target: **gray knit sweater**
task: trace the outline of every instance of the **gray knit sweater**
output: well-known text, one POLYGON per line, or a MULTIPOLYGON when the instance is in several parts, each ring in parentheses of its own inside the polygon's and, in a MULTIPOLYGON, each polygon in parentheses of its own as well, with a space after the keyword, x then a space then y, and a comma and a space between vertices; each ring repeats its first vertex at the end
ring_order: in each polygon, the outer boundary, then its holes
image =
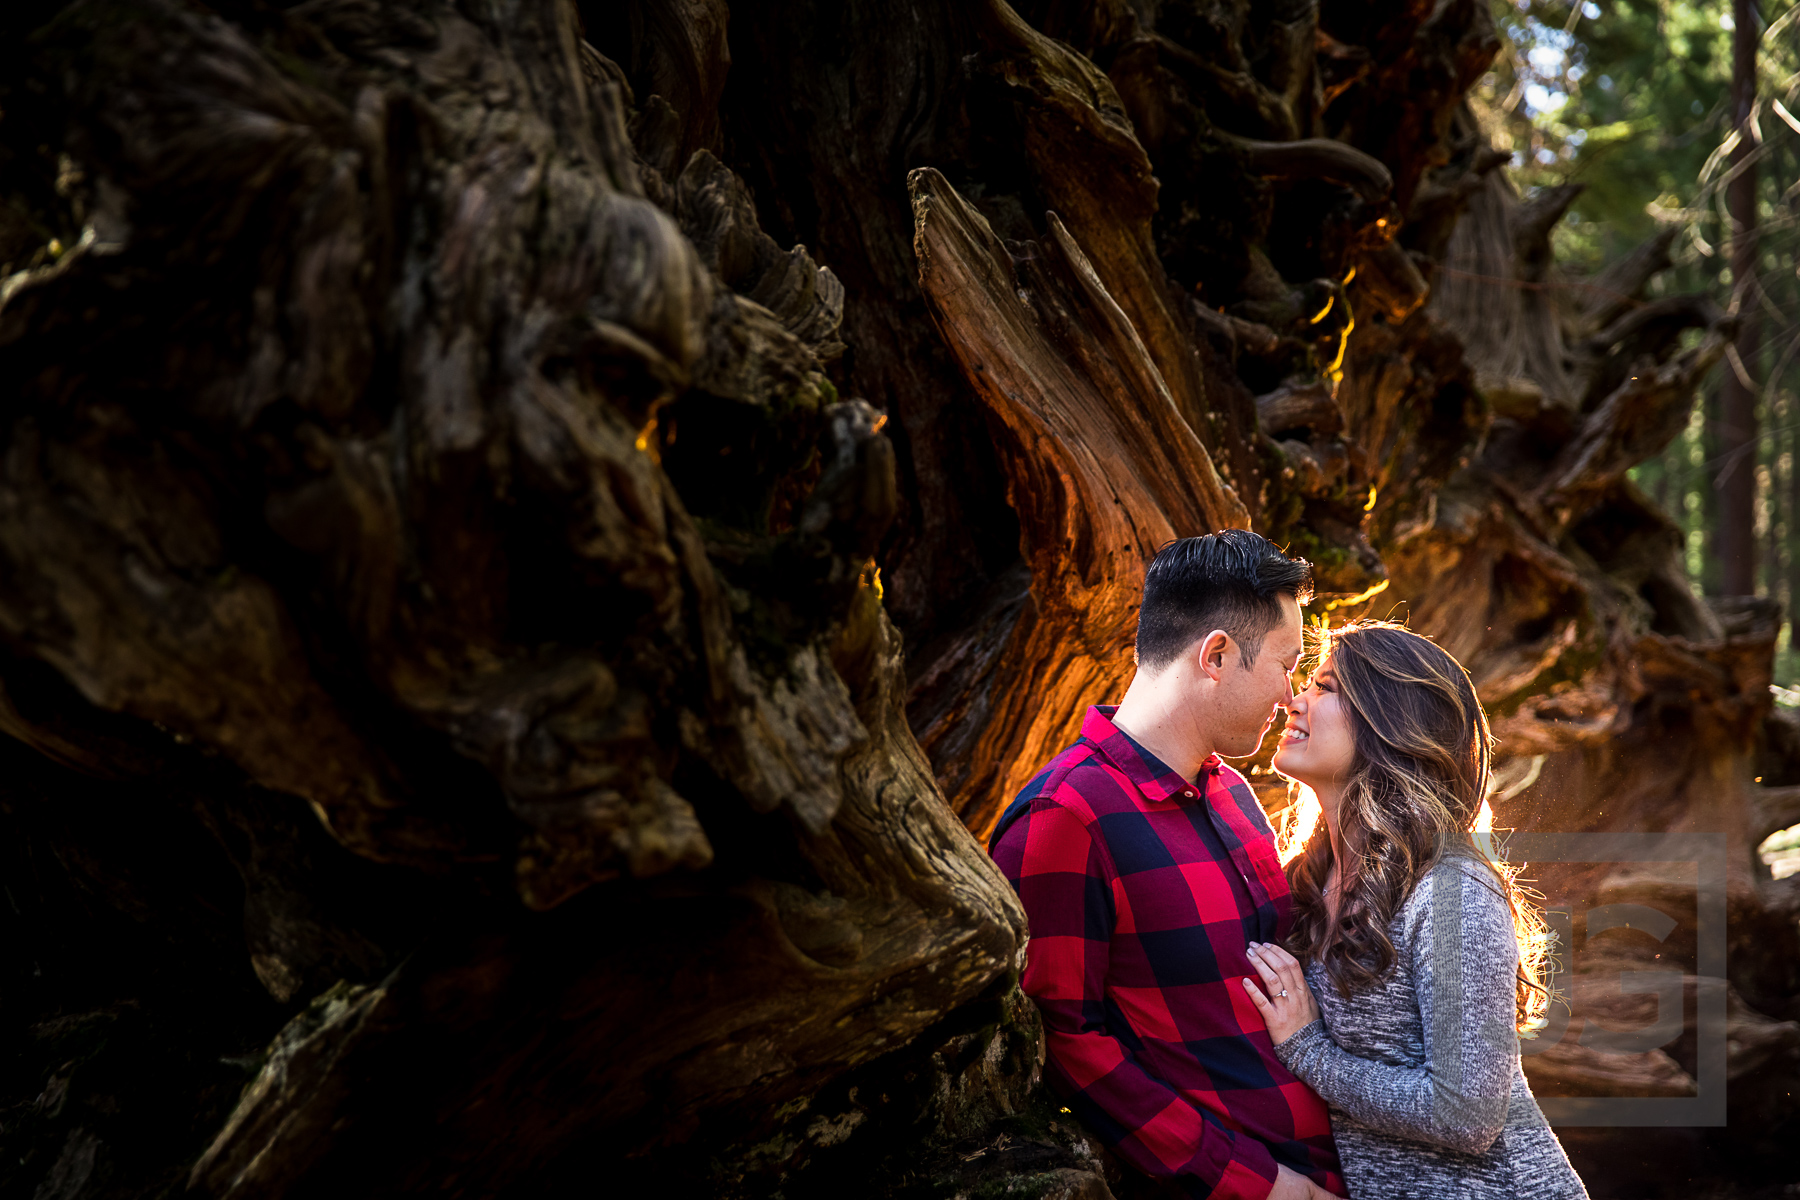
POLYGON ((1585 1199, 1586 1192, 1533 1097, 1522 1070, 1514 1022, 1514 983, 1518 957, 1509 907, 1487 867, 1464 860, 1445 860, 1429 872, 1388 928, 1398 957, 1394 973, 1375 989, 1344 999, 1318 962, 1308 964, 1305 972, 1323 1015, 1275 1048, 1279 1058, 1330 1105, 1334 1136, 1352 1200, 1455 1197, 1585 1199))

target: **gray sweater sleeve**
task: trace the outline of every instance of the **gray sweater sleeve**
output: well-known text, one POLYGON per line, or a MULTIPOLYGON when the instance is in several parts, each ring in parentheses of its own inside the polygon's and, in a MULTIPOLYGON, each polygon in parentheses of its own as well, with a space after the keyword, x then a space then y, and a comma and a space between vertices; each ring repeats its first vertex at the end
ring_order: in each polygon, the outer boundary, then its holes
MULTIPOLYGON (((1374 1130, 1467 1153, 1485 1153, 1504 1128, 1518 1049, 1514 1013, 1518 955, 1509 906, 1493 881, 1482 879, 1469 867, 1448 861, 1433 869, 1406 908, 1422 903, 1423 911, 1406 913, 1406 942, 1395 950, 1411 959, 1424 1038, 1424 1067, 1394 1066, 1357 1057, 1335 1045, 1321 1021, 1315 1020, 1274 1048, 1283 1064, 1333 1106, 1374 1130)), ((1400 989, 1378 989, 1356 1003, 1393 1004, 1412 1002, 1400 989)))

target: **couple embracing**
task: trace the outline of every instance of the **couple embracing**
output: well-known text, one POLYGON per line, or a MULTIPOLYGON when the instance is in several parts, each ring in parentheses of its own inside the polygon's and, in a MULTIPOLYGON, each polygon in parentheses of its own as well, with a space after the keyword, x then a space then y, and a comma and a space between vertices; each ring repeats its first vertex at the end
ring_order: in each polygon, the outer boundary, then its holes
POLYGON ((1542 924, 1504 868, 1480 852, 1471 833, 1489 783, 1490 736, 1467 672, 1435 643, 1396 626, 1369 622, 1338 629, 1302 692, 1291 686, 1303 650, 1301 606, 1311 595, 1310 568, 1249 531, 1230 530, 1167 545, 1148 568, 1137 634, 1137 672, 1119 706, 1090 708, 1078 740, 1046 766, 1007 808, 991 837, 991 854, 1019 893, 1031 927, 1023 986, 1043 1013, 1047 1078, 1078 1118, 1133 1169, 1143 1194, 1242 1198, 1585 1197, 1586 1192, 1533 1098, 1520 1066, 1518 1034, 1539 1022, 1544 1008, 1542 924), (1280 707, 1289 715, 1273 767, 1318 795, 1324 820, 1284 870, 1270 825, 1244 777, 1220 760, 1254 753, 1280 707))

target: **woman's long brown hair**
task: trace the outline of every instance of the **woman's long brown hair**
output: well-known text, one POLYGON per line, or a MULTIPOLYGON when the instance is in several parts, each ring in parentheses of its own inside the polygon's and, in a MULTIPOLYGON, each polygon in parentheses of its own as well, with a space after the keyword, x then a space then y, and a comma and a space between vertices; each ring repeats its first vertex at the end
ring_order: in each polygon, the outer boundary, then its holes
POLYGON ((1490 785, 1492 737, 1469 675, 1450 654, 1426 638, 1394 623, 1366 621, 1330 630, 1320 651, 1321 664, 1327 657, 1353 734, 1355 757, 1338 809, 1340 836, 1348 860, 1340 869, 1341 902, 1335 928, 1329 922, 1323 890, 1334 856, 1323 820, 1286 867, 1296 909, 1289 947, 1301 960, 1318 959, 1344 996, 1373 987, 1390 973, 1397 957, 1387 927, 1427 872, 1445 857, 1465 857, 1485 864, 1511 909, 1519 950, 1517 1029, 1527 1037, 1543 1024, 1551 996, 1545 982, 1551 939, 1541 915, 1516 884, 1516 869, 1476 847, 1474 828, 1490 785))

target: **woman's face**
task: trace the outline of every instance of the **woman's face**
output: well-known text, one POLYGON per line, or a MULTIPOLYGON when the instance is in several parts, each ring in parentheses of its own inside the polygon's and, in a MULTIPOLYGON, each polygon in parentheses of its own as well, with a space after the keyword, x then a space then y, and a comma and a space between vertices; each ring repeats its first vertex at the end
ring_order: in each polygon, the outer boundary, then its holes
POLYGON ((1275 770, 1308 786, 1322 796, 1349 774, 1354 762, 1354 741, 1347 708, 1339 692, 1331 661, 1327 659, 1290 703, 1288 720, 1272 760, 1275 770))

